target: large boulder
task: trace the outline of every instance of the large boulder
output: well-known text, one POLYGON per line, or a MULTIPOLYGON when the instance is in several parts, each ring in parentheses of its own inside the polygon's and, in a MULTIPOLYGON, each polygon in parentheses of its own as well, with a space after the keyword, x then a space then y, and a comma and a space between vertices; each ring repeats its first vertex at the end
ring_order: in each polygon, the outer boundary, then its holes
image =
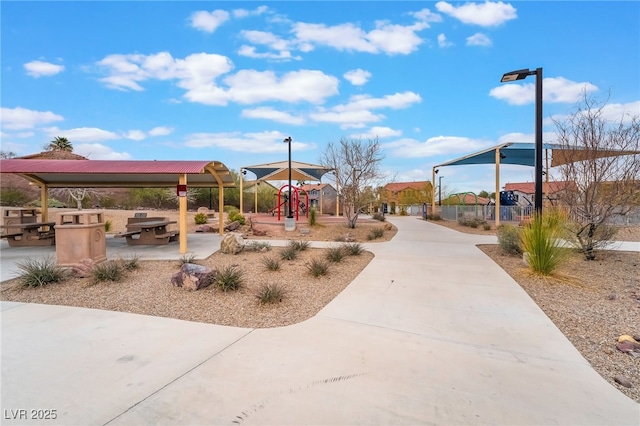
POLYGON ((201 265, 186 263, 181 266, 180 270, 172 276, 171 283, 175 286, 185 288, 183 289, 194 291, 208 286, 214 282, 216 277, 216 272, 201 265))
POLYGON ((240 233, 230 233, 225 235, 221 242, 220 249, 222 253, 231 254, 238 254, 243 250, 244 246, 244 239, 240 233))
POLYGON ((239 229, 241 225, 240 224, 238 221, 233 221, 224 227, 224 230, 227 231, 235 231, 239 229))

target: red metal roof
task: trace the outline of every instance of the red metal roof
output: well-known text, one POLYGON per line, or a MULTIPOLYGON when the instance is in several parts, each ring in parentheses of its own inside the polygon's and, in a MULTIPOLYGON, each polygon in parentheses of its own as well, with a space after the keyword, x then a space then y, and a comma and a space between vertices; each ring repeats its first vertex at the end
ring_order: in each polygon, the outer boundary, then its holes
MULTIPOLYGON (((553 194, 560 191, 564 190, 568 187, 575 186, 572 182, 564 181, 551 181, 549 182, 543 182, 543 193, 548 194, 553 194)), ((535 194, 535 182, 522 182, 520 183, 505 183, 505 191, 517 191, 526 194, 535 194)))

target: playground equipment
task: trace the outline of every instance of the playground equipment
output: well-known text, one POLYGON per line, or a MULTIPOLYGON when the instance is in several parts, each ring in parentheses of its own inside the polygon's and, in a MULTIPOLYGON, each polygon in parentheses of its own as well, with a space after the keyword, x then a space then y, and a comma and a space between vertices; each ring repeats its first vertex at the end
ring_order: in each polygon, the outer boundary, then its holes
MULTIPOLYGON (((292 211, 294 211, 296 216, 297 221, 299 218, 299 213, 301 212, 308 217, 308 212, 309 198, 307 193, 303 191, 306 197, 306 204, 300 202, 300 189, 291 185, 292 208, 292 211)), ((282 191, 291 186, 287 184, 281 186, 278 192, 277 206, 269 211, 274 216, 277 209, 278 221, 282 220, 280 215, 288 213, 289 207, 288 192, 282 191)))
POLYGON ((515 195, 513 191, 501 191, 500 194, 500 204, 503 206, 514 206, 518 204, 518 195, 515 195))

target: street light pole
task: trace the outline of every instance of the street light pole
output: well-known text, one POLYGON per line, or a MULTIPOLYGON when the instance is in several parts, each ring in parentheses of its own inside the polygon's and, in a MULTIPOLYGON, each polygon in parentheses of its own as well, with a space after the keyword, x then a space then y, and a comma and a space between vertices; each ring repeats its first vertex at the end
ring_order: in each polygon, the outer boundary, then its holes
POLYGON ((439 179, 438 190, 438 205, 441 206, 441 181, 444 176, 441 176, 437 179, 439 179))
POLYGON ((290 231, 295 230, 295 220, 293 214, 292 204, 293 200, 292 195, 292 160, 291 149, 292 139, 289 135, 289 137, 285 138, 283 142, 288 144, 288 212, 287 216, 285 220, 285 230, 290 231))
MULTIPOLYGON (((535 112, 535 185, 534 208, 537 215, 542 215, 543 186, 542 182, 543 176, 543 161, 542 124, 543 102, 543 92, 542 88, 543 80, 543 68, 538 68, 535 70, 523 69, 505 73, 502 77, 501 82, 509 82, 524 79, 530 75, 536 75, 535 96, 535 101, 536 105, 535 112)), ((496 197, 500 196, 497 193, 496 197)))

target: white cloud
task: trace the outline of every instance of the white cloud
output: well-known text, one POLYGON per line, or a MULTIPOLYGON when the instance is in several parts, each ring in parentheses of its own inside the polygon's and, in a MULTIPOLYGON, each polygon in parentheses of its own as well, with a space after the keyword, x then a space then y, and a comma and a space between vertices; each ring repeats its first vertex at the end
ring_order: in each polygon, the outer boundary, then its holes
POLYGON ((343 74, 343 77, 353 85, 359 86, 366 84, 371 77, 371 73, 365 70, 359 69, 351 70, 343 74))
POLYGON ((486 35, 481 33, 477 33, 467 38, 466 39, 466 45, 469 46, 491 46, 492 42, 490 38, 486 35))
POLYGON ((295 116, 286 112, 276 110, 272 108, 266 107, 260 107, 262 108, 248 109, 244 109, 241 114, 242 117, 257 119, 264 119, 287 124, 296 125, 301 125, 305 123, 305 119, 303 117, 295 116))
POLYGON ((126 152, 115 152, 110 147, 97 143, 83 143, 74 145, 74 153, 78 154, 93 160, 128 160, 132 158, 130 154, 126 152))
POLYGON ((145 133, 143 131, 137 130, 130 130, 123 136, 126 138, 132 140, 138 141, 143 140, 147 137, 145 133))
MULTIPOLYGON (((627 104, 611 103, 606 104, 602 108, 602 118, 614 123, 627 122, 633 117, 640 117, 640 101, 625 103, 627 104)), ((570 116, 564 114, 553 115, 553 119, 561 122, 567 120, 570 116)), ((547 124, 553 124, 552 120, 551 122, 547 124)))
POLYGON ((174 130, 173 128, 164 126, 158 126, 160 127, 155 127, 147 133, 151 136, 165 136, 171 134, 174 130))
POLYGON ((204 31, 208 33, 212 33, 221 25, 229 19, 229 13, 223 10, 216 10, 211 12, 203 11, 198 11, 193 13, 190 18, 191 26, 196 29, 204 31))
POLYGON ((64 70, 64 66, 46 62, 40 61, 32 61, 24 64, 24 68, 26 69, 28 75, 37 78, 44 76, 50 76, 58 74, 64 70))
POLYGON ((323 24, 299 23, 294 24, 293 29, 298 42, 306 45, 308 50, 315 46, 326 46, 334 48, 340 51, 352 51, 376 54, 383 53, 390 55, 399 54, 408 54, 414 52, 423 41, 416 33, 428 27, 427 22, 419 22, 409 26, 405 26, 388 23, 387 21, 377 21, 375 30, 367 32, 352 23, 329 26, 323 24))
POLYGON ((498 26, 510 20, 517 18, 516 9, 508 3, 487 1, 483 3, 466 3, 460 6, 456 7, 444 1, 436 2, 436 9, 440 12, 451 16, 466 24, 470 24, 482 26, 498 26))
POLYGON ((439 47, 444 48, 448 47, 453 46, 453 43, 448 41, 445 34, 443 33, 442 33, 438 35, 437 39, 439 47))
POLYGON ((284 74, 280 78, 272 71, 261 72, 253 70, 242 70, 237 73, 224 79, 224 83, 229 86, 227 94, 229 99, 242 104, 248 104, 276 100, 290 103, 307 102, 316 104, 323 103, 327 97, 332 96, 338 93, 338 79, 315 70, 306 70, 294 71, 284 74))
POLYGON ((282 60, 301 59, 298 57, 294 58, 291 53, 292 50, 296 48, 295 41, 286 40, 270 32, 251 30, 242 31, 241 35, 249 42, 255 45, 260 45, 272 50, 279 52, 277 53, 257 53, 255 46, 242 45, 238 52, 240 55, 255 58, 262 58, 282 60))
POLYGON ((252 10, 242 9, 236 9, 232 11, 233 16, 236 18, 244 18, 250 16, 257 16, 261 15, 265 13, 269 10, 267 6, 260 6, 252 10))
POLYGON ((120 136, 115 133, 97 128, 89 128, 85 127, 63 130, 56 127, 44 128, 43 130, 49 137, 58 137, 56 136, 66 137, 72 144, 79 143, 100 142, 109 140, 120 139, 120 136))
POLYGON ((343 128, 361 128, 365 127, 370 123, 377 122, 382 120, 386 117, 381 114, 375 114, 368 110, 385 108, 398 109, 408 108, 415 103, 421 102, 421 97, 413 92, 404 92, 385 96, 381 98, 374 98, 368 95, 359 95, 351 97, 348 103, 335 106, 329 109, 321 108, 309 115, 312 120, 320 122, 327 122, 339 124, 343 128))
POLYGON ((359 133, 351 134, 349 138, 360 139, 371 139, 380 138, 397 137, 402 135, 402 131, 393 129, 389 127, 383 127, 375 126, 367 131, 359 133))
POLYGON ((2 124, 2 128, 14 130, 31 129, 40 125, 63 120, 65 119, 61 116, 48 111, 44 112, 26 109, 21 107, 11 108, 6 108, 2 107, 0 110, 0 123, 2 124))
POLYGON ((439 14, 431 12, 429 9, 425 8, 417 12, 412 12, 408 14, 416 18, 420 22, 427 24, 431 22, 442 22, 442 18, 439 14))
MULTIPOLYGON (((575 103, 580 99, 584 92, 590 93, 598 90, 597 86, 587 82, 574 82, 561 77, 555 78, 543 78, 543 101, 550 103, 575 103)), ((535 102, 535 83, 520 84, 506 83, 491 89, 488 95, 501 100, 503 100, 512 105, 524 105, 535 102)))
POLYGON ((478 140, 463 137, 447 136, 439 136, 430 138, 423 142, 418 141, 414 139, 407 138, 383 144, 383 149, 395 157, 410 158, 428 157, 445 154, 450 155, 458 153, 462 155, 492 146, 492 141, 478 140))
MULTIPOLYGON (((289 145, 281 143, 287 135, 277 131, 266 131, 259 133, 250 133, 242 134, 238 132, 226 133, 197 133, 189 135, 186 139, 185 146, 192 148, 219 148, 237 152, 268 153, 286 153, 289 145)), ((294 141, 291 145, 292 150, 299 151, 315 149, 315 144, 310 144, 294 141)))

